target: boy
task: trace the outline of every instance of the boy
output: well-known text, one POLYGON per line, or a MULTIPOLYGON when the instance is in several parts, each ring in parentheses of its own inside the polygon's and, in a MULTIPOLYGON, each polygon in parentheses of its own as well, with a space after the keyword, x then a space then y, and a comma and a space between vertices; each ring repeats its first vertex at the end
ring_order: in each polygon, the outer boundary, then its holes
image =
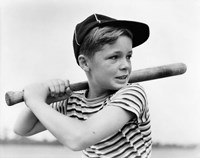
POLYGON ((78 64, 85 72, 88 79, 89 89, 77 92, 71 92, 69 86, 69 81, 58 80, 54 80, 44 83, 35 84, 28 86, 24 89, 24 97, 27 108, 22 113, 17 121, 15 128, 15 132, 20 135, 29 136, 48 129, 62 144, 73 150, 83 150, 83 157, 122 158, 150 158, 152 142, 151 135, 149 111, 147 105, 146 95, 142 87, 138 84, 128 84, 131 71, 131 64, 132 48, 141 44, 147 40, 149 36, 149 29, 147 25, 139 22, 117 20, 103 15, 95 14, 90 16, 82 22, 77 25, 74 33, 73 44, 75 57, 78 64), (57 103, 53 103, 49 106, 46 102, 47 95, 58 96, 66 93, 69 95, 68 99, 57 103))

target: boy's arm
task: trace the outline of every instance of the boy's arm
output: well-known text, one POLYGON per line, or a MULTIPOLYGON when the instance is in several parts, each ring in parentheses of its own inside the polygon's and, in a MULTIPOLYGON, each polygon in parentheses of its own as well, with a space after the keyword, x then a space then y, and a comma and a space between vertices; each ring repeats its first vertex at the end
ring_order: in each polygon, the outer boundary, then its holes
MULTIPOLYGON (((24 93, 25 102, 26 104, 45 127, 47 129, 63 144, 67 146, 73 150, 82 150, 88 147, 97 143, 107 137, 116 132, 126 124, 134 115, 126 110, 120 107, 114 106, 107 106, 103 109, 85 121, 81 121, 77 119, 71 118, 60 113, 51 108, 45 101, 51 90, 49 92, 49 87, 44 84, 36 84, 25 88, 24 93)), ((59 84, 53 88, 57 94, 60 92, 64 92, 66 88, 63 87, 69 87, 68 83, 64 84, 59 84)))
POLYGON ((44 102, 36 101, 31 102, 33 103, 28 103, 31 109, 45 127, 57 138, 59 142, 73 150, 82 150, 88 147, 97 143, 107 137, 116 132, 126 124, 133 116, 131 113, 119 107, 111 106, 106 107, 97 113, 92 116, 92 117, 85 121, 81 121, 77 119, 71 118, 67 116, 63 115, 58 112, 54 110, 44 102))
POLYGON ((40 123, 40 122, 32 112, 29 108, 25 107, 22 111, 18 117, 14 127, 14 132, 19 135, 24 136, 30 136, 43 131, 47 129, 40 123))

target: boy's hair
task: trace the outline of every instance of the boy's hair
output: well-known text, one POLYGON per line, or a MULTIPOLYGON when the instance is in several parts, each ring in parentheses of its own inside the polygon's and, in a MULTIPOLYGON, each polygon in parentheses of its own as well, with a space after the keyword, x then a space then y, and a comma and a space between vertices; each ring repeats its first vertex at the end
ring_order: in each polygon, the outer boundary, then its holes
POLYGON ((125 36, 129 37, 132 41, 133 36, 131 32, 127 29, 122 28, 118 28, 107 26, 103 27, 96 27, 91 30, 84 38, 83 42, 80 48, 80 54, 84 55, 90 58, 91 58, 94 56, 95 52, 100 51, 105 44, 113 44, 119 37, 124 35, 125 36))

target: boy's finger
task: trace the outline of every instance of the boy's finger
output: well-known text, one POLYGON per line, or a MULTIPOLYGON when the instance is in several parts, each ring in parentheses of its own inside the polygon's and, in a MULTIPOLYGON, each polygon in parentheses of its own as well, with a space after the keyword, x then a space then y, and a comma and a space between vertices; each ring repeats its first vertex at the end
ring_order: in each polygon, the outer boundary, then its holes
POLYGON ((58 80, 59 92, 59 93, 63 93, 61 94, 65 93, 65 82, 62 80, 58 80))
POLYGON ((66 89, 68 87, 70 87, 70 83, 69 80, 64 80, 65 85, 66 89))
POLYGON ((61 84, 62 86, 62 81, 60 80, 54 80, 53 83, 55 90, 55 95, 58 96, 61 92, 62 94, 62 89, 64 89, 60 87, 62 87, 61 84))
POLYGON ((50 94, 53 98, 54 97, 56 92, 55 93, 55 88, 53 84, 52 85, 52 81, 48 84, 49 86, 48 85, 50 93, 50 94))
POLYGON ((70 88, 70 84, 69 80, 65 80, 65 85, 66 89, 65 87, 65 92, 70 95, 72 92, 72 90, 70 88))
POLYGON ((66 93, 69 97, 72 93, 72 91, 69 86, 68 88, 67 86, 66 91, 66 93))

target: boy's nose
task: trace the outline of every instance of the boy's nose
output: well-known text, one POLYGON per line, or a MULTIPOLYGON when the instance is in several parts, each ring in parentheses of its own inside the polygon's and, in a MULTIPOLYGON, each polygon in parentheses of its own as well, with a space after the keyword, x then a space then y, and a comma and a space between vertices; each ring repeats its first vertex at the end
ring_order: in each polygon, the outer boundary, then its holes
POLYGON ((127 59, 125 59, 121 61, 120 66, 120 70, 126 70, 130 68, 131 66, 130 60, 129 62, 127 59))

